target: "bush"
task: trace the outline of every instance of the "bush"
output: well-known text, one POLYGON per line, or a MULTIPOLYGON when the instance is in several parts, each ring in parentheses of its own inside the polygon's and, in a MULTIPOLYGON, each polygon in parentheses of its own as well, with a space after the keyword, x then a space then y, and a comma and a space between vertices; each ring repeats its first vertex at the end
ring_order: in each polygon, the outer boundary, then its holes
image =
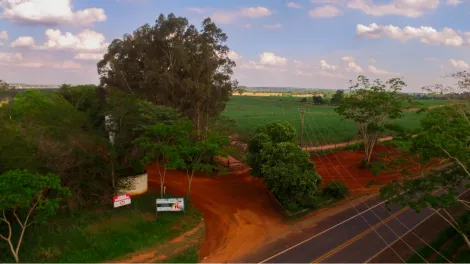
POLYGON ((346 197, 349 193, 349 190, 347 186, 343 183, 336 181, 334 181, 327 184, 322 191, 323 195, 329 197, 336 199, 342 199, 346 197))

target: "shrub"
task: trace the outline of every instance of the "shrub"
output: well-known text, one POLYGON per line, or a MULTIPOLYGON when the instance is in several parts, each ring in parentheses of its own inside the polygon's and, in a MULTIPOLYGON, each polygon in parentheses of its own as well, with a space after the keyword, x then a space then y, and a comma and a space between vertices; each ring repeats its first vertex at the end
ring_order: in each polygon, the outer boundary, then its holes
POLYGON ((342 199, 346 197, 349 193, 349 190, 347 186, 343 183, 336 181, 334 181, 327 184, 322 191, 323 195, 329 197, 337 199, 342 199))

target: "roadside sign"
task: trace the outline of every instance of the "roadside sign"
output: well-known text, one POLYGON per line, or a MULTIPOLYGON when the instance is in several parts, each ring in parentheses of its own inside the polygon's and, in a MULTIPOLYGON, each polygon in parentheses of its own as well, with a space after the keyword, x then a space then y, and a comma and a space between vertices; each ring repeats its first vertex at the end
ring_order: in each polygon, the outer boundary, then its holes
POLYGON ((114 202, 114 208, 115 208, 131 204, 131 199, 129 194, 123 194, 125 195, 114 196, 113 200, 114 202))
POLYGON ((157 212, 168 211, 174 211, 172 212, 179 211, 184 211, 184 198, 170 198, 166 199, 156 199, 156 208, 157 212))

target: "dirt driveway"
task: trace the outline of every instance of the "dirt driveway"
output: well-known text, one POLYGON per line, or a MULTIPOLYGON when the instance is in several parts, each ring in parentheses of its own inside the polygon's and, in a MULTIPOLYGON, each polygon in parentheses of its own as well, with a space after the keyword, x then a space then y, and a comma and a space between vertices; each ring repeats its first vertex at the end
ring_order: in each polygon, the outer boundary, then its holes
MULTIPOLYGON (((254 178, 247 173, 237 175, 215 176, 214 177, 198 176, 193 179, 191 199, 197 208, 203 212, 206 229, 205 237, 199 253, 202 262, 228 262, 237 258, 258 247, 287 227, 282 221, 283 218, 276 206, 269 196, 268 191, 260 179, 254 178)), ((175 195, 186 195, 188 180, 184 173, 175 171, 167 172, 166 181, 168 191, 175 195)), ((156 167, 148 169, 150 188, 159 188, 159 179, 156 167)))

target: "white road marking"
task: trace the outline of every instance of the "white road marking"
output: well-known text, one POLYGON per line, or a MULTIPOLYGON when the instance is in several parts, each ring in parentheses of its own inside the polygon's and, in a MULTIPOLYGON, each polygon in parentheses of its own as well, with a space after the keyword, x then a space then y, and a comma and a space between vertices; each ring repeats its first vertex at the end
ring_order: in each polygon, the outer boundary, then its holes
MULTIPOLYGON (((337 224, 326 229, 319 233, 315 234, 315 235, 300 242, 266 259, 258 263, 264 263, 284 253, 289 251, 294 248, 299 246, 319 236, 339 226, 369 211, 380 205, 384 204, 387 200, 379 203, 345 220, 337 224)), ((368 200, 366 200, 361 203, 364 203, 368 200)), ((371 199, 373 198, 368 198, 371 199)))

